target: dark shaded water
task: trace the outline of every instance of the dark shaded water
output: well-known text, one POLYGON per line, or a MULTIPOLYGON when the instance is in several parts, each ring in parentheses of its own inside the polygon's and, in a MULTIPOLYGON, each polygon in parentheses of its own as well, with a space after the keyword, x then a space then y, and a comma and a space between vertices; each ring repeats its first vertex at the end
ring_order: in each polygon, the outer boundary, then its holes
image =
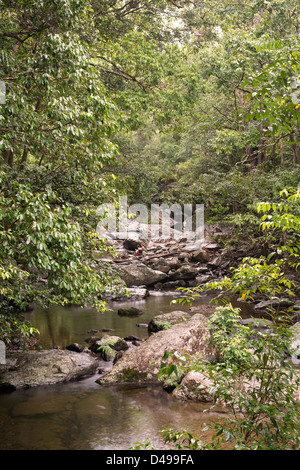
POLYGON ((144 300, 134 301, 114 302, 108 305, 109 310, 102 313, 94 309, 86 309, 74 307, 66 308, 68 307, 55 306, 47 311, 40 310, 27 314, 26 317, 40 332, 40 340, 41 344, 45 349, 59 346, 63 348, 73 342, 78 342, 83 344, 86 338, 91 335, 87 332, 92 329, 99 330, 104 328, 114 330, 108 333, 122 337, 129 335, 134 335, 144 339, 148 337, 147 329, 138 327, 137 324, 146 324, 156 315, 174 310, 181 310, 188 311, 190 305, 186 304, 183 306, 171 304, 174 297, 169 295, 152 295, 144 300), (133 318, 118 315, 117 310, 123 307, 134 307, 144 311, 142 315, 133 318))
MULTIPOLYGON (((188 430, 196 433, 202 423, 207 421, 211 416, 203 411, 207 405, 180 402, 157 386, 138 387, 132 386, 122 386, 104 387, 95 383, 97 375, 77 382, 44 387, 0 395, 0 449, 29 450, 86 450, 90 449, 105 450, 126 450, 136 442, 144 442, 148 437, 158 450, 165 448, 160 431, 165 427, 185 428, 188 422, 188 430)), ((136 326, 137 323, 146 323, 157 314, 173 310, 189 310, 189 305, 170 305, 171 296, 152 295, 144 301, 128 301, 111 305, 112 310, 102 313, 89 309, 85 309, 54 307, 47 311, 38 310, 27 315, 28 320, 41 332, 41 344, 46 349, 59 345, 62 349, 73 341, 82 343, 89 336, 88 331, 94 329, 110 328, 114 330, 113 334, 123 337, 130 334, 144 338, 148 336, 147 329, 136 326), (135 318, 120 317, 117 313, 117 308, 126 305, 143 309, 143 315, 135 318)))

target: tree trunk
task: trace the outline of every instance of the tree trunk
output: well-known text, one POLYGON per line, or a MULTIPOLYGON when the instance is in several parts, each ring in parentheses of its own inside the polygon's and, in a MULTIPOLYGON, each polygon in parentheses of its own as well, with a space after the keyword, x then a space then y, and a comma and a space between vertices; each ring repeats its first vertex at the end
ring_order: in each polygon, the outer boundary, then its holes
POLYGON ((293 161, 294 165, 298 164, 300 163, 300 159, 297 142, 296 136, 294 131, 290 135, 290 140, 292 144, 293 157, 293 161))
POLYGON ((283 140, 281 137, 280 141, 280 145, 281 159, 281 165, 285 164, 284 163, 284 159, 283 144, 283 140))
POLYGON ((21 170, 23 168, 25 163, 26 163, 28 155, 28 149, 25 147, 23 152, 20 166, 21 170))
POLYGON ((4 159, 5 163, 11 167, 12 169, 13 165, 14 155, 12 150, 8 149, 7 148, 4 152, 4 159))

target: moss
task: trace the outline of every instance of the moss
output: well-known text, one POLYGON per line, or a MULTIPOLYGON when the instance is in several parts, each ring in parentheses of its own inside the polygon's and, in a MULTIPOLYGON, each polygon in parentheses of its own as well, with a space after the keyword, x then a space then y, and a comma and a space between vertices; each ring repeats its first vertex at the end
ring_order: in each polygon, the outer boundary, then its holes
POLYGON ((118 309, 118 315, 123 316, 138 316, 143 314, 143 311, 140 310, 136 308, 132 307, 127 307, 129 308, 122 308, 118 309))
POLYGON ((172 328, 173 325, 169 322, 167 321, 157 321, 156 320, 155 325, 158 331, 165 330, 172 328))
POLYGON ((122 380, 125 382, 139 382, 143 381, 143 382, 147 380, 147 374, 145 373, 141 373, 133 369, 129 368, 126 368, 122 373, 122 380))

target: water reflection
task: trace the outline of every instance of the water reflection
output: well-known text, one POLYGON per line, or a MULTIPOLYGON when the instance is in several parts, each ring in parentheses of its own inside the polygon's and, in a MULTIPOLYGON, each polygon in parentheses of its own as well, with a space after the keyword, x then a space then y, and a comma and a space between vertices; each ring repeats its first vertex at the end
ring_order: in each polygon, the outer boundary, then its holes
MULTIPOLYGON (((35 327, 40 331, 40 345, 46 349, 58 346, 64 348, 73 342, 78 342, 84 344, 89 335, 87 331, 106 329, 112 330, 112 334, 122 337, 129 335, 133 335, 144 339, 148 337, 148 333, 146 328, 137 327, 137 324, 146 324, 155 316, 162 313, 178 310, 188 312, 190 308, 189 304, 180 305, 171 303, 179 294, 177 293, 165 295, 159 295, 154 293, 144 300, 136 300, 121 302, 113 302, 108 305, 108 310, 102 313, 94 309, 71 307, 53 306, 47 310, 38 309, 25 315, 26 319, 35 327), (138 317, 131 318, 118 315, 117 310, 123 307, 134 307, 143 311, 143 314, 138 317)), ((254 315, 253 307, 244 302, 242 303, 233 300, 233 305, 238 306, 242 308, 241 316, 244 317, 254 315)), ((211 298, 205 296, 195 301, 194 306, 206 305, 210 303, 211 298)))
POLYGON ((165 426, 183 428, 189 422, 189 429, 196 433, 203 421, 208 419, 208 415, 203 415, 203 405, 191 403, 180 403, 158 387, 150 386, 142 388, 130 387, 118 387, 102 388, 91 379, 65 385, 45 387, 34 390, 29 390, 1 396, 0 416, 2 424, 0 432, 1 449, 38 450, 58 450, 62 449, 71 450, 114 450, 129 449, 136 441, 145 442, 148 437, 157 450, 165 448, 160 432, 165 426))
POLYGON ((89 336, 88 331, 106 329, 113 330, 112 334, 122 337, 129 335, 139 336, 142 340, 148 337, 148 333, 146 328, 137 327, 137 324, 147 324, 154 316, 158 314, 175 310, 189 311, 189 304, 182 306, 171 304, 174 297, 170 295, 152 295, 146 299, 138 301, 113 302, 108 305, 109 310, 102 313, 94 309, 71 307, 53 306, 47 310, 38 309, 25 315, 27 320, 40 331, 40 344, 46 349, 58 346, 63 348, 73 342, 84 343, 86 338, 89 336), (133 318, 118 315, 117 310, 123 307, 134 307, 143 311, 142 315, 133 318))
MULTIPOLYGON (((165 427, 183 428, 188 424, 188 430, 197 434, 202 423, 210 418, 210 414, 202 413, 207 405, 179 402, 158 387, 148 387, 140 388, 124 386, 106 388, 95 383, 96 376, 78 382, 21 391, 6 395, 0 395, 0 447, 3 451, 7 449, 28 450, 82 450, 95 449, 116 450, 127 449, 137 441, 144 442, 148 437, 158 450, 164 447, 160 432, 165 427)), ((41 346, 47 349, 58 345, 63 348, 74 341, 84 344, 84 340, 89 336, 88 331, 92 329, 100 330, 104 328, 113 330, 113 334, 123 337, 127 335, 135 335, 142 339, 148 337, 147 328, 138 328, 137 323, 147 323, 156 315, 173 310, 189 311, 189 304, 181 305, 170 305, 175 295, 152 295, 145 300, 113 303, 109 306, 111 310, 101 313, 91 309, 70 308, 54 306, 46 312, 40 309, 26 315, 27 319, 40 331, 41 346), (143 314, 137 318, 118 316, 117 309, 125 305, 136 307, 143 310, 143 314)), ((204 298, 195 304, 207 304, 210 299, 204 298)))

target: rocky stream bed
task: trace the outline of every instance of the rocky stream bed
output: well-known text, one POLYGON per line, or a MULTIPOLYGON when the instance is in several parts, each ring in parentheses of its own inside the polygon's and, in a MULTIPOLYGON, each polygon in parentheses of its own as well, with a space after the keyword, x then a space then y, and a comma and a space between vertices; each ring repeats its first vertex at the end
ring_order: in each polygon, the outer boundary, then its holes
MULTIPOLYGON (((191 355, 201 355, 209 360, 214 353, 208 346, 206 325, 208 317, 216 309, 212 304, 200 305, 196 304, 187 311, 176 310, 162 315, 157 315, 147 324, 140 326, 148 329, 148 337, 142 340, 137 336, 118 337, 107 331, 93 331, 83 344, 73 343, 62 349, 27 351, 13 351, 7 353, 6 364, 0 365, 0 391, 11 391, 78 380, 84 377, 95 375, 95 381, 102 387, 119 384, 150 384, 157 383, 161 360, 166 349, 172 350, 191 355)), ((130 239, 114 242, 118 257, 114 258, 98 253, 97 262, 110 262, 128 287, 127 296, 121 295, 113 301, 124 301, 124 299, 142 299, 148 297, 150 291, 165 292, 183 287, 203 286, 205 296, 205 283, 220 278, 229 273, 230 267, 238 265, 243 257, 252 253, 240 252, 231 253, 224 248, 222 242, 227 235, 226 229, 214 226, 214 232, 206 235, 206 243, 198 245, 185 239, 164 241, 159 239, 149 242, 142 257, 136 257, 135 250, 141 240, 130 239)), ((189 372, 171 393, 180 400, 193 400, 210 403, 214 399, 209 378, 195 372, 189 372)), ((300 300, 278 299, 284 305, 294 305, 293 329, 295 342, 300 343, 300 300)), ((268 305, 264 298, 258 297, 252 305, 257 320, 255 327, 261 330, 267 329, 267 324, 259 320, 264 314, 268 305)), ((139 313, 138 309, 124 307, 119 309, 118 314, 132 316, 138 321, 139 313)), ((253 322, 253 318, 242 318, 242 322, 253 322)), ((300 392, 296 398, 300 402, 300 392)))

